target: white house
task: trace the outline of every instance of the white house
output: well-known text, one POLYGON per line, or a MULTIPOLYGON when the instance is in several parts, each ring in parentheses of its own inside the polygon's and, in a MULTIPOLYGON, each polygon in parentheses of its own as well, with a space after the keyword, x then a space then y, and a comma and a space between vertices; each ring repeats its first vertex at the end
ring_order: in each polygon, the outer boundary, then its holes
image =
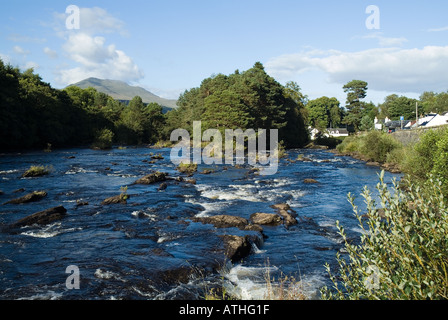
POLYGON ((418 120, 418 124, 419 128, 421 126, 427 126, 428 123, 432 120, 433 120, 434 117, 438 115, 436 114, 429 114, 419 119, 418 120))
POLYGON ((308 127, 308 128, 310 135, 311 140, 315 140, 320 133, 324 137, 344 137, 349 136, 349 131, 345 128, 330 128, 326 129, 322 134, 318 129, 310 127, 308 127))
POLYGON ((329 137, 345 137, 349 136, 348 130, 344 128, 328 128, 324 134, 324 136, 329 137))
POLYGON ((425 127, 434 127, 438 126, 447 125, 448 123, 448 112, 443 113, 445 114, 440 115, 438 114, 436 115, 426 123, 425 127))
POLYGON ((377 130, 382 130, 383 125, 384 124, 378 121, 380 120, 376 117, 375 116, 374 123, 374 128, 377 130))

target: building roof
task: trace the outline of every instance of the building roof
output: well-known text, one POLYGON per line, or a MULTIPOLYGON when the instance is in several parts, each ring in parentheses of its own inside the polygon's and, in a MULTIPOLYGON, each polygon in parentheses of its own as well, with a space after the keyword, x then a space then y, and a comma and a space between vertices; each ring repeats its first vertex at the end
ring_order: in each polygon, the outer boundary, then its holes
POLYGON ((402 120, 404 121, 399 120, 395 120, 393 121, 389 121, 385 123, 385 126, 389 128, 401 128, 401 126, 405 127, 409 122, 412 122, 409 120, 402 120))
POLYGON ((327 130, 330 134, 331 133, 348 134, 348 130, 345 128, 327 128, 327 130))

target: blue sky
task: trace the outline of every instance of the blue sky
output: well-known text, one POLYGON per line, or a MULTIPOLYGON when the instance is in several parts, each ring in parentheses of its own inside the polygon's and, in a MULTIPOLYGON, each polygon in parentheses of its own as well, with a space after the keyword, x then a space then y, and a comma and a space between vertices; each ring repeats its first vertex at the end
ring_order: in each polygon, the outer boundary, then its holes
POLYGON ((6 62, 24 69, 31 67, 54 87, 60 88, 91 76, 99 78, 122 80, 134 85, 139 85, 163 97, 176 99, 184 90, 199 86, 203 79, 217 73, 231 74, 237 69, 242 71, 251 68, 257 60, 263 63, 267 72, 282 84, 295 80, 310 99, 326 96, 336 97, 345 105, 345 94, 341 87, 350 80, 359 79, 369 82, 367 101, 381 103, 387 95, 394 93, 416 98, 424 91, 442 92, 448 90, 448 2, 444 0, 408 1, 346 0, 342 1, 256 0, 201 0, 55 1, 32 1, 16 0, 3 3, 0 15, 0 57, 6 62), (68 30, 66 26, 66 9, 71 4, 80 8, 80 29, 68 30), (368 5, 375 5, 379 10, 379 29, 367 29, 366 22, 373 12, 365 13, 368 5))

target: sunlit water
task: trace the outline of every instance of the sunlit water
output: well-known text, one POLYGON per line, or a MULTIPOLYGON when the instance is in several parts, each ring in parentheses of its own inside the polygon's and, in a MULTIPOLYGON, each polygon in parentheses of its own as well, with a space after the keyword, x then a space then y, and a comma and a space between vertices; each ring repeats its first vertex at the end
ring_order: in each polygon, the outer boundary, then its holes
MULTIPOLYGON (((356 201, 362 208, 363 200, 360 194, 366 184, 373 192, 378 180, 379 169, 348 157, 337 157, 327 151, 313 150, 290 150, 287 159, 282 159, 277 175, 269 176, 257 175, 245 168, 200 165, 195 176, 197 184, 169 181, 166 190, 158 191, 159 183, 152 185, 133 185, 137 179, 156 170, 166 172, 175 177, 180 175, 169 159, 170 149, 129 148, 122 150, 98 151, 83 149, 0 155, 0 204, 36 190, 46 190, 49 196, 38 202, 18 205, 10 204, 0 206, 0 299, 201 299, 210 289, 218 286, 245 299, 266 299, 266 279, 277 279, 286 275, 294 277, 309 298, 318 298, 319 287, 329 283, 324 264, 335 265, 335 256, 343 245, 334 223, 339 220, 350 237, 358 238, 360 229, 346 196, 349 192, 358 196, 356 201), (279 203, 288 203, 298 214, 299 225, 288 227, 283 226, 263 227, 266 238, 262 246, 253 246, 252 254, 237 264, 224 263, 223 253, 218 236, 226 234, 249 234, 235 228, 217 229, 210 225, 192 222, 191 217, 224 214, 241 216, 247 219, 255 212, 276 213, 270 206, 279 203), (8 228, 10 224, 33 213, 63 204, 67 211, 67 217, 50 225, 25 227, 14 233, 8 228), (122 186, 128 186, 127 193, 131 196, 126 205, 101 206, 103 199, 119 194, 122 186), (21 174, 32 165, 48 165, 53 168, 49 175, 37 178, 21 178, 21 174), (80 290, 66 288, 66 267, 76 265, 80 271, 80 290), (313 162, 289 162, 302 154, 313 162), (151 163, 151 153, 164 155, 164 159, 151 163), (304 178, 315 178, 319 184, 304 184, 304 178), (213 174, 201 174, 202 169, 215 169, 213 174), (77 202, 87 202, 88 205, 78 206, 77 202)), ((386 182, 400 176, 386 173, 386 182)))

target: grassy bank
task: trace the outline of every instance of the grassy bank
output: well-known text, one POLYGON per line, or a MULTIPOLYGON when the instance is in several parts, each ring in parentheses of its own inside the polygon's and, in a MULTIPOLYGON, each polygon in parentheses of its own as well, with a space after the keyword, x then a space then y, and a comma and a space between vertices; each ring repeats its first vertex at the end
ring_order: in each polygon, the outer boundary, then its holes
POLYGON ((376 131, 372 131, 362 134, 348 137, 340 144, 336 148, 339 153, 352 156, 359 159, 371 162, 376 162, 381 165, 386 169, 393 167, 397 168, 406 175, 414 182, 420 183, 426 181, 431 175, 440 180, 442 184, 442 191, 448 195, 448 127, 443 127, 433 130, 429 130, 421 135, 420 139, 410 144, 404 145, 394 138, 393 135, 376 131))

